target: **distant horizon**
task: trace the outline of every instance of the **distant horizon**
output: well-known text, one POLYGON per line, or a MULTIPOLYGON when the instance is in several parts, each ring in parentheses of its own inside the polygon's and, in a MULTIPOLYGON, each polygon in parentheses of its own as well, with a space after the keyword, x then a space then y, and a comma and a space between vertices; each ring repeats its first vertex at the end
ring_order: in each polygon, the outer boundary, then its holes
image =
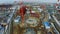
POLYGON ((43 0, 45 1, 41 0, 3 0, 4 1, 0 0, 0 4, 12 4, 16 1, 16 3, 22 2, 31 3, 35 2, 38 3, 57 3, 57 0, 43 0))

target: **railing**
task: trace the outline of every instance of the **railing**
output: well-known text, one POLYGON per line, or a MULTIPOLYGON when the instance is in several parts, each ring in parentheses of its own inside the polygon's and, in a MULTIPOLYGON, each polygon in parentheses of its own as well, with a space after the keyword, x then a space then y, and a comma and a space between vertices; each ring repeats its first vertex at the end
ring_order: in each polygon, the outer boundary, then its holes
POLYGON ((15 13, 17 9, 17 6, 14 7, 14 5, 11 10, 12 10, 11 13, 6 17, 8 17, 7 20, 6 24, 7 24, 4 28, 4 33, 2 34, 10 34, 11 24, 11 23, 13 16, 15 13))
POLYGON ((60 26, 60 23, 59 22, 53 14, 52 16, 58 25, 60 26))
POLYGON ((59 33, 53 23, 51 23, 51 24, 55 30, 56 34, 60 34, 59 33))

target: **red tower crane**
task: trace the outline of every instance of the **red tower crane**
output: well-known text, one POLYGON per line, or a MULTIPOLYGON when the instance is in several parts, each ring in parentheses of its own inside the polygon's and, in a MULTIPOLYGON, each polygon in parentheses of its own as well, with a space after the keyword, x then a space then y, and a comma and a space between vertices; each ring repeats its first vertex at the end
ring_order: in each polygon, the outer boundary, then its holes
POLYGON ((24 16, 26 12, 26 7, 25 6, 21 6, 20 9, 20 15, 22 19, 21 18, 22 22, 23 24, 24 22, 24 16))

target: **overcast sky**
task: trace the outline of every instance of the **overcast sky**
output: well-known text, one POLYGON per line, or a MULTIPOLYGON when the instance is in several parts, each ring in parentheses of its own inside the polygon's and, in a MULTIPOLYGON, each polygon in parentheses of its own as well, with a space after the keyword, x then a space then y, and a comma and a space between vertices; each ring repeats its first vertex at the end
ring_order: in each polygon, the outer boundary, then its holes
POLYGON ((14 1, 18 1, 16 2, 20 1, 29 2, 45 2, 56 3, 58 1, 56 0, 0 0, 0 4, 3 3, 14 3, 14 1))

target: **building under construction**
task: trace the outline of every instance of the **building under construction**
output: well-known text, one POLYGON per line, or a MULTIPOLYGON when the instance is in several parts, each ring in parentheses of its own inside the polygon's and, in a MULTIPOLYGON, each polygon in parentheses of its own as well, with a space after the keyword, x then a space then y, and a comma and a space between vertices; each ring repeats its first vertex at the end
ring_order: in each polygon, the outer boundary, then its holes
POLYGON ((60 34, 60 0, 5 0, 7 1, 3 0, 4 1, 0 0, 0 34, 60 34))

